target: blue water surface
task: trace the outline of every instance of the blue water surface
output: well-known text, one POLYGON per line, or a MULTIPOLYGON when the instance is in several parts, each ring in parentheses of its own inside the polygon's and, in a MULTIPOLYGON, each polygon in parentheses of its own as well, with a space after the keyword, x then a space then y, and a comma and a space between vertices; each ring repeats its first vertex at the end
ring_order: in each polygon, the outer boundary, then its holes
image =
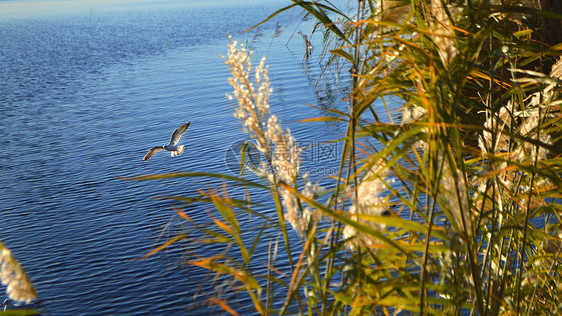
MULTIPOLYGON (((225 96, 231 90, 227 82, 229 74, 220 56, 226 54, 229 35, 256 49, 256 56, 267 55, 274 95, 271 101, 272 109, 299 140, 310 143, 337 137, 344 132, 332 124, 298 124, 297 120, 321 115, 318 110, 306 105, 326 101, 315 93, 315 65, 303 60, 305 46, 298 30, 311 31, 312 23, 299 24, 299 11, 291 11, 256 30, 242 33, 288 2, 283 1, 4 1, 0 2, 0 215, 0 240, 10 249, 28 273, 41 299, 37 306, 46 314, 59 315, 158 314, 197 314, 205 309, 205 297, 197 294, 206 277, 182 264, 186 258, 175 248, 143 260, 139 258, 177 232, 169 227, 177 218, 170 202, 152 197, 166 195, 188 195, 221 183, 183 178, 164 181, 123 181, 119 177, 172 172, 229 172, 224 160, 229 145, 245 138, 225 96), (160 152, 144 164, 141 159, 150 147, 166 143, 174 128, 187 121, 193 122, 181 142, 187 147, 182 156, 174 158, 160 152), (280 28, 285 30, 281 35, 272 37, 280 28)), ((207 216, 203 209, 191 208, 189 215, 196 220, 207 216)), ((5 299, 4 288, 0 287, 0 300, 5 299)))

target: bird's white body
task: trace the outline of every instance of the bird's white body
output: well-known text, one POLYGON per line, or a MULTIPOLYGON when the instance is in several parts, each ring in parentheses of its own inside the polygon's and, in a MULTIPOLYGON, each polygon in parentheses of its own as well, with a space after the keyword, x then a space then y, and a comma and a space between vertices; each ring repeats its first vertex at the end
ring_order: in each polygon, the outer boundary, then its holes
POLYGON ((170 142, 166 145, 162 146, 158 146, 151 148, 145 156, 144 155, 143 161, 147 160, 157 152, 162 150, 166 150, 171 152, 171 156, 174 157, 178 156, 182 154, 184 150, 184 145, 176 145, 179 141, 183 133, 189 128, 190 122, 187 122, 176 129, 172 135, 170 142))
POLYGON ((166 150, 171 152, 171 156, 176 157, 174 156, 178 156, 182 154, 184 150, 184 145, 177 146, 169 144, 162 147, 166 150))

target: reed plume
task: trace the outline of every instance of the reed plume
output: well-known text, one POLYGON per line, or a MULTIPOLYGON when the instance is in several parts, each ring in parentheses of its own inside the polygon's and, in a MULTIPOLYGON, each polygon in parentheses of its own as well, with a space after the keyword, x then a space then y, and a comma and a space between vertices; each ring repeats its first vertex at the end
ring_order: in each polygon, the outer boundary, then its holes
POLYGON ((12 255, 9 249, 5 247, 0 243, 0 278, 3 285, 7 286, 6 291, 9 298, 18 301, 29 303, 32 301, 37 299, 37 294, 31 282, 21 266, 12 255))
MULTIPOLYGON (((256 147, 266 158, 257 169, 253 170, 259 175, 267 179, 273 187, 281 183, 297 189, 297 180, 300 170, 302 149, 298 146, 296 140, 291 134, 289 129, 283 130, 278 118, 270 112, 269 99, 273 90, 270 86, 268 74, 268 69, 265 65, 265 57, 262 58, 258 66, 253 69, 251 59, 253 53, 249 51, 242 45, 238 45, 237 41, 231 40, 226 61, 232 76, 229 81, 234 90, 233 95, 226 95, 229 100, 237 99, 238 106, 233 115, 240 120, 246 133, 256 142, 256 147)), ((302 209, 296 196, 289 190, 281 186, 279 190, 284 210, 284 217, 300 234, 309 223, 311 211, 309 207, 302 209)), ((310 182, 307 177, 303 177, 304 189, 303 194, 310 195, 310 182)))
MULTIPOLYGON (((368 170, 361 181, 357 186, 355 191, 352 187, 348 191, 352 205, 348 208, 352 220, 362 224, 377 231, 383 231, 386 226, 373 220, 372 216, 380 216, 389 212, 388 201, 388 196, 385 196, 385 192, 388 192, 386 185, 391 182, 388 177, 388 167, 384 161, 376 161, 368 170)), ((345 225, 343 232, 344 239, 351 239, 350 245, 357 248, 362 246, 371 247, 379 242, 373 236, 361 232, 349 225, 345 225)))

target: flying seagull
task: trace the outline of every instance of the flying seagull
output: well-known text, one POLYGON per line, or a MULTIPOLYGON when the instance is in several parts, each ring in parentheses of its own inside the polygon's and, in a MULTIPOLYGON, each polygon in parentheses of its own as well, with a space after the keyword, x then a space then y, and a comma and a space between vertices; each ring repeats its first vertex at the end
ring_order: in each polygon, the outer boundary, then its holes
POLYGON ((182 135, 186 131, 190 125, 190 122, 187 122, 179 127, 174 131, 168 144, 164 146, 156 146, 150 149, 144 157, 142 161, 146 161, 156 153, 162 150, 166 150, 171 152, 171 156, 175 157, 181 155, 184 150, 184 145, 176 146, 182 135))

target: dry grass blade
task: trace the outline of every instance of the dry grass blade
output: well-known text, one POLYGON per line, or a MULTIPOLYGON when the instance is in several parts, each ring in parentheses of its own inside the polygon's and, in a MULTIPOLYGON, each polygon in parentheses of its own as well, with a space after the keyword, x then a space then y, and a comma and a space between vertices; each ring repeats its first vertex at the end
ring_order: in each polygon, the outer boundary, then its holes
POLYGON ((239 314, 226 303, 226 301, 219 299, 215 297, 210 298, 210 302, 217 305, 226 312, 234 316, 238 316, 239 314))
POLYGON ((175 237, 169 240, 163 244, 150 251, 142 257, 140 258, 145 259, 163 250, 171 245, 176 242, 180 240, 185 238, 185 234, 180 234, 175 237))

